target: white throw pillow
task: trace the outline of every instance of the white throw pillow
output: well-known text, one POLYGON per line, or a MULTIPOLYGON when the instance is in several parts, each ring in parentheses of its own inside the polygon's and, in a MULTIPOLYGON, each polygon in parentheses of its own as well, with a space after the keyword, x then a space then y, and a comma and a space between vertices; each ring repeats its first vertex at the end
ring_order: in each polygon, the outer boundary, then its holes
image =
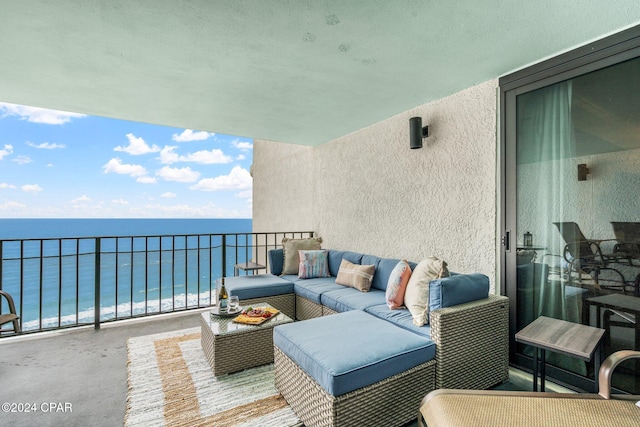
POLYGON ((419 326, 423 326, 429 322, 428 311, 429 313, 429 285, 430 281, 438 278, 450 276, 447 267, 447 263, 435 257, 428 257, 417 265, 413 271, 407 285, 404 299, 404 303, 411 313, 413 318, 414 325, 419 326))

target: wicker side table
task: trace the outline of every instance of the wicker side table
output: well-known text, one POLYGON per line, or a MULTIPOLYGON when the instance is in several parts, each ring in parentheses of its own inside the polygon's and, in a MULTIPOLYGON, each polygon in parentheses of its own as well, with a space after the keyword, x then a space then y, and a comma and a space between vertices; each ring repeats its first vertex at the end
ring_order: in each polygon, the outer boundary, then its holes
MULTIPOLYGON (((201 314, 201 342, 203 350, 209 363, 212 368, 214 375, 218 376, 274 362, 273 339, 273 328, 278 325, 293 322, 291 318, 281 313, 259 325, 248 325, 233 322, 233 318, 215 316, 208 311, 201 314)), ((267 304, 261 304, 262 307, 271 307, 267 304)))

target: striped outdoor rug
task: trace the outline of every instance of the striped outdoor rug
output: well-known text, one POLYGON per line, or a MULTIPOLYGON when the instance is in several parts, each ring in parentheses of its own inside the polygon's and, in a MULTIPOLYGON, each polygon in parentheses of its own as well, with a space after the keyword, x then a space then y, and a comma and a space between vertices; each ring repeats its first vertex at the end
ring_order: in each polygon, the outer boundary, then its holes
POLYGON ((215 378, 200 345, 200 327, 185 330, 133 338, 128 339, 128 396, 124 423, 125 427, 142 426, 214 426, 219 427, 261 426, 266 427, 301 426, 302 424, 274 387, 274 365, 269 365, 215 378))

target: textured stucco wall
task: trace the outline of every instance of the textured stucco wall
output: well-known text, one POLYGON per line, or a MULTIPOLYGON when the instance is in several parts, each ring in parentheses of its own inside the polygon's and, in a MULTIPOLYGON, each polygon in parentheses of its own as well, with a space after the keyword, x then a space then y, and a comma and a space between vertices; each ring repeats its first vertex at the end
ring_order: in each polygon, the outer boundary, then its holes
POLYGON ((435 102, 426 104, 320 146, 312 148, 254 140, 254 205, 253 222, 255 231, 279 231, 283 229, 313 229, 324 239, 324 247, 358 251, 381 256, 403 258, 418 261, 427 256, 434 255, 447 261, 451 270, 461 272, 481 272, 490 276, 493 288, 496 265, 496 154, 497 80, 491 80, 435 102), (424 124, 429 124, 431 135, 420 150, 409 150, 409 117, 421 116, 424 124))
POLYGON ((255 139, 252 170, 253 180, 253 230, 265 232, 300 231, 317 231, 314 204, 316 184, 313 147, 267 141, 255 139))

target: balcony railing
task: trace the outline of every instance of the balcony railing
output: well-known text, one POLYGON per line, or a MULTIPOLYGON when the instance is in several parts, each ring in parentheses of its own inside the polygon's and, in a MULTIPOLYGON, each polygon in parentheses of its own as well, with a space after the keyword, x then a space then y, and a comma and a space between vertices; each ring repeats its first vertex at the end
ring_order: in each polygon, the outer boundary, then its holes
MULTIPOLYGON (((234 266, 249 261, 264 265, 268 271, 268 250, 280 247, 283 237, 295 238, 313 237, 314 232, 272 232, 268 233, 249 233, 61 238, 0 240, 0 288, 13 295, 24 333, 28 333, 93 324, 98 330, 100 323, 164 313, 208 307, 215 300, 216 279, 234 274, 234 266)), ((0 306, 0 313, 7 312, 8 306, 0 306)), ((250 274, 241 270, 238 274, 250 274)))

